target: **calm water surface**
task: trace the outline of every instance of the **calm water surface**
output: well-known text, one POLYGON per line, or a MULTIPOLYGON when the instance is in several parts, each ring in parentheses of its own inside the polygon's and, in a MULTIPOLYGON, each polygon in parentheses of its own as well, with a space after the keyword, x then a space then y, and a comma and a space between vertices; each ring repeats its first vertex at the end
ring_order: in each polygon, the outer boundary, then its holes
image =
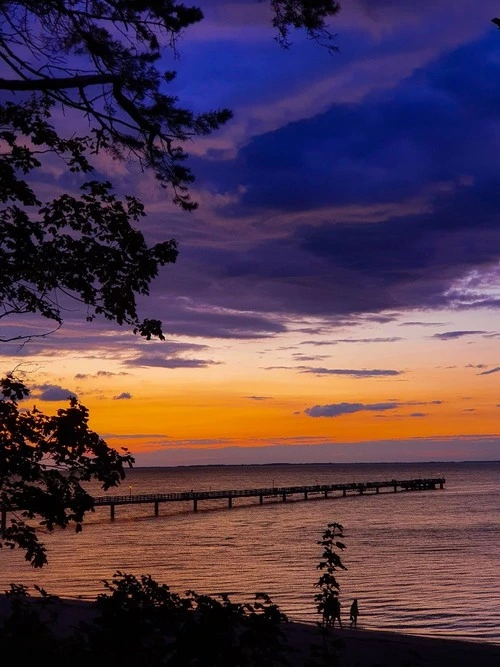
POLYGON ((49 552, 49 565, 38 571, 27 565, 19 552, 0 551, 0 592, 8 589, 10 582, 42 585, 48 592, 66 597, 92 598, 103 591, 102 580, 111 579, 118 570, 136 575, 149 574, 180 594, 189 588, 201 593, 229 592, 234 601, 249 600, 256 591, 266 591, 291 619, 315 623, 317 616, 313 599, 321 551, 317 543, 328 523, 337 521, 344 526, 346 549, 341 557, 348 569, 338 574, 345 619, 353 596, 360 601, 359 627, 399 631, 428 636, 444 636, 500 643, 500 462, 467 464, 392 464, 239 466, 133 469, 117 493, 142 493, 336 483, 441 476, 447 478, 444 490, 303 500, 258 503, 258 499, 237 499, 229 510, 225 501, 199 502, 199 512, 193 514, 191 504, 161 504, 159 516, 154 517, 152 504, 117 508, 115 521, 110 521, 108 508, 101 508, 91 515, 79 535, 69 529, 44 536, 49 552))

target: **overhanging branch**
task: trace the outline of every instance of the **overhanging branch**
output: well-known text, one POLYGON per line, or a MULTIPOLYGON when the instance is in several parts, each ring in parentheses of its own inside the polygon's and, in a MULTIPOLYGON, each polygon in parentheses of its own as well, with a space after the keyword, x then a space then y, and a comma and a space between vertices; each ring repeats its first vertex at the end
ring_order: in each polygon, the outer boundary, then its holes
POLYGON ((82 75, 71 77, 17 80, 12 80, 0 78, 0 90, 23 91, 43 91, 60 90, 72 88, 80 88, 95 85, 115 83, 119 81, 119 76, 112 74, 96 74, 94 75, 82 75))

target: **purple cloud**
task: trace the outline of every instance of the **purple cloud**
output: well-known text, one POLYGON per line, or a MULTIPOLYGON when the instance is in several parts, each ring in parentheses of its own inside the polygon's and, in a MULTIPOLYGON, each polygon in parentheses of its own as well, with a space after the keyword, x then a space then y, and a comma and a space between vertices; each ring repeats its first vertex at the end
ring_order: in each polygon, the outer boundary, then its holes
POLYGON ((500 371, 500 366, 498 366, 491 369, 477 374, 478 375, 488 375, 496 373, 500 371))
POLYGON ((377 412, 391 410, 398 408, 402 404, 395 402, 366 404, 358 403, 351 403, 343 402, 343 403, 323 405, 316 405, 305 410, 304 413, 311 417, 336 417, 363 411, 373 411, 377 412))
POLYGON ((213 365, 217 365, 223 362, 217 362, 209 360, 173 358, 166 358, 159 356, 149 356, 143 355, 124 362, 126 366, 151 367, 157 367, 170 369, 185 368, 206 368, 213 365))
POLYGON ((467 336, 476 335, 483 335, 489 332, 478 330, 471 330, 467 331, 467 330, 462 331, 450 331, 441 333, 437 333, 432 336, 433 338, 437 338, 441 340, 452 340, 460 338, 467 336))
POLYGON ((118 373, 107 371, 98 371, 94 374, 88 374, 78 373, 74 375, 75 379, 99 378, 104 377, 110 377, 123 376, 130 375, 130 373, 124 372, 118 372, 118 373))
POLYGON ((33 386, 32 391, 33 396, 43 401, 66 401, 71 397, 76 397, 75 393, 58 385, 46 384, 42 384, 33 386))
MULTIPOLYGON (((369 404, 357 403, 350 403, 344 402, 336 404, 318 405, 306 409, 304 413, 312 417, 336 417, 346 414, 350 414, 363 411, 378 412, 382 412, 408 406, 440 405, 444 402, 439 400, 423 401, 411 401, 401 402, 395 399, 392 399, 386 402, 369 404)), ((424 416, 424 413, 415 412, 410 416, 424 416)))

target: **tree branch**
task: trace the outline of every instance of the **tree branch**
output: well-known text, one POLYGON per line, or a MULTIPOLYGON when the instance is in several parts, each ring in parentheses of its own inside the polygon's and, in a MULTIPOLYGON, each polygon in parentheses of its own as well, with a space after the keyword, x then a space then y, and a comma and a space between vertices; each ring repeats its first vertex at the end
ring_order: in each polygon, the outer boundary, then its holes
POLYGON ((30 79, 22 80, 11 80, 0 78, 0 90, 23 91, 38 91, 59 90, 73 88, 79 88, 94 85, 114 83, 118 82, 119 76, 112 74, 96 74, 94 75, 83 75, 71 77, 54 78, 50 78, 34 80, 30 79))

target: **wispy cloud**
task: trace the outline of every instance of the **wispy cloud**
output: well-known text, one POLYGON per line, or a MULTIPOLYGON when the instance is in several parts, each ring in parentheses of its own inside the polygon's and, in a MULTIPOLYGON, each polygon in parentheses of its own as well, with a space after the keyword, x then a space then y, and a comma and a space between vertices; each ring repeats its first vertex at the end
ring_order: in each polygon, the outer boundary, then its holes
POLYGON ((354 378, 387 377, 398 376, 405 371, 401 371, 389 369, 330 369, 319 367, 298 367, 302 373, 309 373, 317 375, 327 375, 348 376, 354 378))
POLYGON ((308 355, 298 354, 298 353, 293 355, 293 356, 296 361, 305 362, 318 362, 328 358, 328 355, 308 355))
MULTIPOLYGON (((442 401, 438 400, 426 401, 412 401, 402 402, 395 400, 377 403, 352 403, 346 402, 322 405, 316 405, 305 410, 304 413, 311 417, 334 417, 366 411, 371 412, 383 412, 397 409, 402 407, 428 405, 441 405, 442 401)), ((415 412, 410 416, 424 416, 424 413, 415 412)))
POLYGON ((142 355, 133 359, 129 359, 123 363, 128 366, 149 367, 157 367, 170 369, 185 368, 206 368, 210 366, 217 365, 223 362, 218 362, 209 360, 197 359, 188 359, 172 357, 173 358, 167 358, 160 356, 150 356, 142 355))
POLYGON ((493 368, 482 372, 477 374, 478 375, 488 375, 496 373, 500 371, 500 366, 498 366, 493 368))
POLYGON ((477 330, 459 330, 455 331, 450 331, 441 333, 437 333, 432 336, 433 338, 437 338, 441 340, 452 340, 460 338, 467 336, 478 335, 483 335, 488 333, 487 331, 477 330))
POLYGON ((350 338, 334 339, 326 341, 317 341, 311 340, 303 341, 301 344, 313 345, 318 346, 335 345, 344 343, 349 344, 356 344, 379 343, 390 343, 405 340, 401 337, 373 337, 371 338, 350 338))
POLYGON ((101 370, 94 374, 90 374, 78 373, 74 375, 75 379, 101 378, 111 377, 124 376, 130 375, 130 373, 123 371, 117 373, 113 372, 101 370))
POLYGON ((419 326, 424 327, 443 326, 446 324, 442 322, 436 322, 414 321, 406 321, 408 322, 403 322, 398 325, 401 326, 419 326))
POLYGON ((390 343, 405 340, 401 337, 392 337, 385 337, 363 338, 358 338, 336 339, 332 342, 335 344, 339 344, 343 343, 350 344, 360 344, 383 343, 390 343))
POLYGON ((381 412, 382 411, 393 410, 400 407, 401 404, 395 402, 367 404, 359 403, 351 403, 343 402, 343 403, 320 405, 316 405, 305 410, 304 413, 311 417, 337 417, 342 415, 365 411, 381 412))

